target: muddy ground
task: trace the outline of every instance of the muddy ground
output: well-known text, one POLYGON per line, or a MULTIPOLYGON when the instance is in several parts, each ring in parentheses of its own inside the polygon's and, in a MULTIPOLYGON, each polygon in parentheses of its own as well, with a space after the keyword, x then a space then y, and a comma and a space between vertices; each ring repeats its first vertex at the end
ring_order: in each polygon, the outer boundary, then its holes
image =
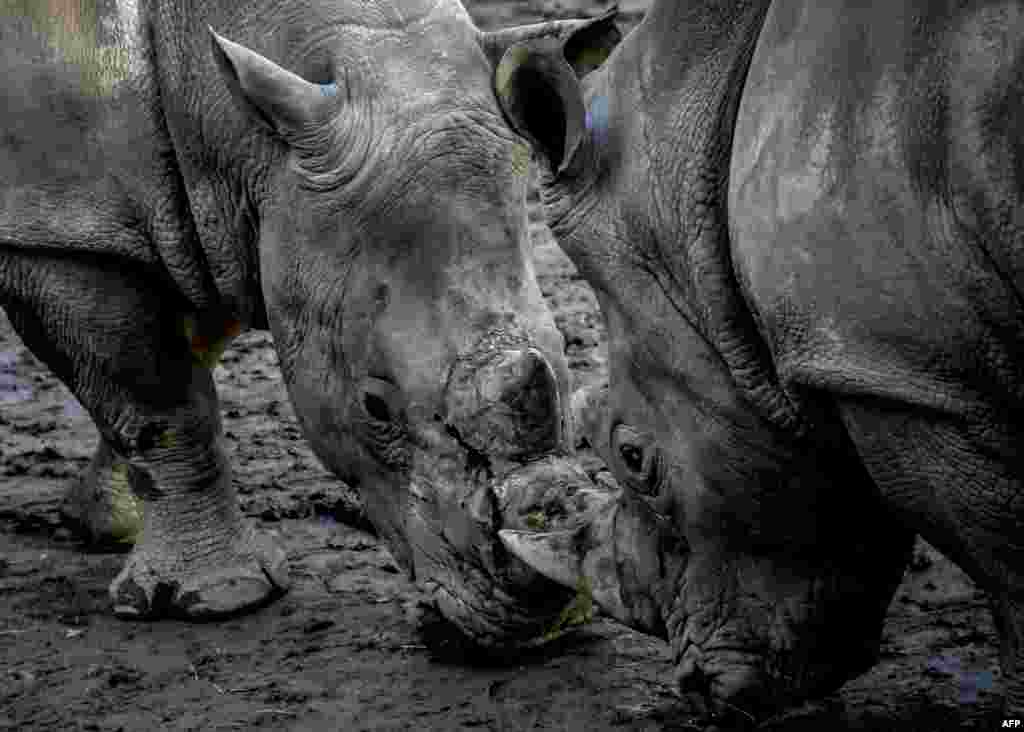
MULTIPOLYGON (((469 654, 455 641, 435 638, 418 607, 418 596, 371 533, 359 529, 361 516, 346 487, 319 466, 302 438, 283 388, 269 335, 257 332, 240 337, 216 371, 239 489, 246 515, 283 535, 293 564, 294 589, 286 598, 252 616, 211 624, 123 622, 112 617, 106 588, 124 559, 116 553, 84 553, 60 524, 57 507, 64 484, 85 469, 98 438, 78 403, 19 342, 0 314, 0 729, 21 731, 94 730, 570 730, 644 732, 699 729, 673 695, 666 646, 601 619, 555 646, 500 663, 469 654)), ((833 696, 765 723, 768 730, 949 730, 998 728, 999 677, 994 630, 982 595, 961 572, 930 547, 922 544, 890 611, 880 665, 833 696)), ((541 284, 563 330, 576 384, 601 378, 603 334, 594 298, 538 222, 534 226, 541 284)), ((485 27, 600 10, 596 3, 476 2, 470 7, 485 27)), ((645 2, 624 2, 628 22, 636 22, 645 2)))

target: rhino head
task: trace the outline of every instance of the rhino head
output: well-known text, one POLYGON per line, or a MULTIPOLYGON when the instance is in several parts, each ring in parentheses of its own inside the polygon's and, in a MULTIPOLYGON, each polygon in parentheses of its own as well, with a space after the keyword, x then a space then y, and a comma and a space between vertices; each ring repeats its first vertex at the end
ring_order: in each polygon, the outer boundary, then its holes
POLYGON ((609 331, 609 383, 605 392, 575 396, 581 423, 621 484, 617 495, 592 492, 578 502, 586 510, 554 531, 502 531, 502 539, 515 555, 568 587, 585 586, 604 610, 637 629, 668 639, 672 646, 680 688, 710 712, 757 720, 811 696, 827 693, 874 663, 885 611, 901 576, 913 538, 882 511, 880 497, 835 413, 811 399, 796 407, 780 389, 730 266, 726 213, 721 204, 728 165, 730 112, 742 86, 742 62, 718 69, 736 48, 710 53, 718 42, 756 38, 757 3, 662 3, 655 6, 598 71, 580 82, 563 65, 553 69, 541 44, 526 42, 506 54, 499 68, 509 80, 500 97, 511 124, 534 143, 549 161, 541 193, 552 230, 597 296, 609 331))
POLYGON ((432 595, 442 615, 480 645, 501 647, 531 640, 542 634, 572 595, 504 552, 496 533, 504 527, 524 527, 528 513, 585 483, 586 476, 569 454, 568 373, 561 338, 539 290, 532 264, 525 208, 529 150, 505 125, 493 88, 494 58, 523 37, 556 39, 560 48, 588 35, 614 38, 611 18, 546 24, 488 34, 476 29, 459 2, 348 3, 358 15, 330 28, 331 43, 315 52, 314 83, 215 33, 213 51, 237 104, 261 136, 281 151, 284 163, 261 181, 264 194, 259 203, 259 276, 282 371, 301 426, 323 464, 359 490, 369 516, 400 565, 432 595))

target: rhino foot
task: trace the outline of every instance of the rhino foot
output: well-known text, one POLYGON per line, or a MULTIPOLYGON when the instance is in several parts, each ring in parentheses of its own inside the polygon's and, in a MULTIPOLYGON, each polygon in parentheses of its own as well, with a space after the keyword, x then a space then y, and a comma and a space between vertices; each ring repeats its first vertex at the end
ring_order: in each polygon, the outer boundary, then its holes
POLYGON ((287 557, 275 536, 246 525, 238 539, 226 550, 195 557, 168 557, 166 547, 160 550, 142 545, 138 546, 110 587, 115 616, 127 619, 153 619, 172 617, 189 620, 216 619, 247 612, 272 602, 288 590, 290 583, 287 557))
POLYGON ((132 490, 131 470, 125 460, 117 458, 106 442, 102 440, 85 474, 70 483, 65 493, 60 509, 62 520, 76 535, 92 545, 119 545, 127 547, 136 542, 141 532, 143 523, 142 503, 132 490))

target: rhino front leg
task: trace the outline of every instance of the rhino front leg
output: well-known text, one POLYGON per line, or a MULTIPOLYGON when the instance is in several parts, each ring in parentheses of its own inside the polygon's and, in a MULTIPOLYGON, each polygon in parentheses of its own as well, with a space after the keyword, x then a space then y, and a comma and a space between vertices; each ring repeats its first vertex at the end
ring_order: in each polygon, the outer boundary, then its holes
MULTIPOLYGON (((841 415, 873 478, 879 486, 884 500, 930 543, 956 563, 988 594, 1000 640, 1002 674, 1005 693, 1004 717, 1024 718, 1024 541, 1021 537, 1024 524, 1024 461, 1020 457, 1019 442, 1024 426, 1011 395, 1004 400, 1010 406, 1004 413, 1015 419, 1011 423, 1000 422, 999 413, 983 404, 972 404, 959 415, 940 416, 925 409, 882 407, 885 401, 840 402, 841 415), (988 416, 986 421, 974 419, 975 414, 988 416)), ((941 393, 937 385, 931 393, 941 393)))
POLYGON ((141 500, 132 488, 133 483, 138 483, 141 477, 123 458, 118 457, 107 441, 101 437, 92 461, 85 473, 71 482, 65 494, 61 507, 61 513, 65 522, 86 541, 94 545, 107 545, 112 544, 129 545, 136 542, 142 530, 143 521, 141 500))
MULTIPOLYGON (((0 301, 25 344, 61 378, 92 417, 111 453, 99 452, 93 466, 101 476, 126 463, 131 488, 143 501, 143 530, 125 566, 110 588, 115 610, 119 616, 153 618, 169 616, 198 619, 244 612, 279 596, 288 586, 287 558, 275 541, 242 521, 221 436, 221 419, 210 366, 209 338, 199 339, 189 332, 189 304, 148 269, 114 258, 83 258, 34 252, 30 255, 0 251, 0 301)), ((201 335, 212 334, 211 324, 227 322, 227 314, 204 313, 201 335)))
POLYGON ((242 612, 264 604, 283 593, 289 584, 286 554, 273 539, 242 520, 230 468, 222 442, 219 409, 210 370, 196 364, 192 377, 193 400, 174 414, 150 416, 120 430, 136 441, 130 463, 142 478, 135 487, 145 498, 141 539, 111 587, 115 614, 124 617, 170 617, 207 618, 242 612))

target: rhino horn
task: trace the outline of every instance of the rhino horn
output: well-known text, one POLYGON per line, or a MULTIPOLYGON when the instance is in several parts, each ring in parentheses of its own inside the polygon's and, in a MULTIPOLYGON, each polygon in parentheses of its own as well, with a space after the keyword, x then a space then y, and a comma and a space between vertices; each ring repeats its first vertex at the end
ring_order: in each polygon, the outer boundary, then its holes
POLYGON ((644 501, 623 490, 592 490, 578 491, 579 514, 570 516, 571 527, 563 530, 543 532, 506 529, 499 531, 499 538, 509 553, 548 579, 579 592, 585 592, 610 616, 637 630, 662 637, 666 636, 664 612, 689 555, 689 546, 670 520, 655 513, 644 501))
POLYGON ((563 586, 588 593, 593 601, 611 616, 627 624, 632 624, 632 614, 623 599, 623 587, 613 564, 607 561, 612 546, 613 536, 599 537, 605 543, 588 551, 586 534, 592 531, 592 527, 582 527, 574 530, 547 532, 535 532, 512 530, 499 530, 499 537, 506 549, 514 556, 542 575, 563 586))
POLYGON ((578 548, 580 535, 585 529, 582 527, 571 530, 548 532, 535 532, 505 529, 499 531, 499 537, 506 549, 516 557, 547 578, 566 587, 576 587, 582 578, 582 557, 578 548))
POLYGON ((631 621, 632 614, 624 601, 622 584, 617 568, 616 556, 619 550, 615 533, 616 522, 621 506, 619 492, 589 490, 581 492, 579 504, 583 507, 583 515, 576 517, 573 528, 545 532, 504 529, 498 532, 500 541, 511 554, 542 575, 566 587, 580 591, 584 589, 598 605, 615 618, 627 623, 631 621))
POLYGON ((235 100, 251 117, 271 130, 283 136, 321 121, 336 104, 336 86, 311 83, 244 46, 222 37, 209 27, 214 58, 235 100))

